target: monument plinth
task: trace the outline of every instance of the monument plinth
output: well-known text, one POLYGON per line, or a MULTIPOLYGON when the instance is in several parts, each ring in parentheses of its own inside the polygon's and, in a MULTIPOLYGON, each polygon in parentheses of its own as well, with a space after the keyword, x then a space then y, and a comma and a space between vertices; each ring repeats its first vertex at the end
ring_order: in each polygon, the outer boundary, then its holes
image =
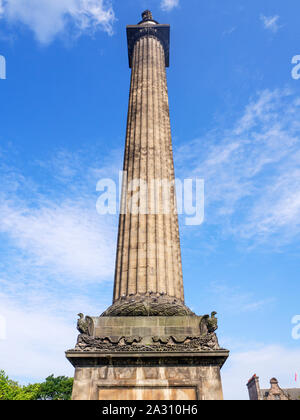
POLYGON ((132 69, 124 163, 124 173, 116 261, 113 301, 112 305, 99 317, 84 317, 82 313, 78 322, 80 334, 75 349, 66 352, 66 356, 76 369, 72 399, 120 400, 124 399, 163 400, 191 400, 222 399, 220 370, 228 356, 228 351, 220 348, 215 331, 217 327, 216 313, 198 317, 185 305, 184 296, 178 223, 174 182, 174 172, 166 73, 165 69, 169 64, 169 25, 161 25, 153 19, 151 12, 146 11, 142 14, 143 20, 137 25, 127 27, 129 65, 132 69), (138 207, 133 199, 133 193, 139 190, 138 207))

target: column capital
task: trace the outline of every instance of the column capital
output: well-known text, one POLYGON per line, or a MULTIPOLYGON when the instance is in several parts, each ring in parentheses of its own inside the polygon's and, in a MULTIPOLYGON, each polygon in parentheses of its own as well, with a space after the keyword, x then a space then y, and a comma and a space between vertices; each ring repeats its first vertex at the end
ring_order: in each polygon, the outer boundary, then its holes
POLYGON ((169 57, 170 35, 170 25, 166 24, 159 24, 154 21, 142 21, 139 25, 128 25, 126 29, 127 29, 127 38, 128 50, 129 66, 131 69, 132 65, 132 58, 134 46, 137 40, 145 36, 149 36, 156 37, 162 44, 164 49, 165 55, 165 66, 169 68, 169 57))

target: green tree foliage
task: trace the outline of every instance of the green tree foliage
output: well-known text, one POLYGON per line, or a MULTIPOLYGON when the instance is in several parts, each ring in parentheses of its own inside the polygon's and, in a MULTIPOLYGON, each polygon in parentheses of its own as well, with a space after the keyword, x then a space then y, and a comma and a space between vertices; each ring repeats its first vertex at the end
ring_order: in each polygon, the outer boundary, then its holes
POLYGON ((69 378, 64 376, 55 377, 52 375, 46 378, 45 382, 41 383, 32 384, 25 386, 21 386, 16 382, 10 379, 2 369, 0 372, 0 400, 70 400, 72 391, 73 382, 73 378, 69 378))
POLYGON ((39 392, 40 384, 37 384, 25 386, 20 386, 17 382, 10 380, 2 369, 0 372, 0 400, 36 400, 39 392))
POLYGON ((52 375, 47 377, 45 381, 40 386, 38 394, 38 399, 43 400, 70 400, 71 398, 73 382, 73 378, 69 378, 64 376, 55 377, 52 375))

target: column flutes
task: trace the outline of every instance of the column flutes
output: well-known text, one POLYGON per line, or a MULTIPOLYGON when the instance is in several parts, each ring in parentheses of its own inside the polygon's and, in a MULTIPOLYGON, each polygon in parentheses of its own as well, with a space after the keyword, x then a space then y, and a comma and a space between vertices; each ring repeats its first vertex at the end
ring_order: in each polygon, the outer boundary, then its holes
POLYGON ((124 171, 126 175, 123 181, 116 263, 114 294, 114 302, 127 296, 144 295, 148 293, 166 295, 184 301, 178 222, 175 210, 175 188, 166 189, 174 180, 174 173, 165 64, 165 50, 160 40, 153 35, 147 34, 135 40, 131 61, 132 70, 129 101, 124 164, 124 171), (134 198, 139 192, 139 202, 134 198))

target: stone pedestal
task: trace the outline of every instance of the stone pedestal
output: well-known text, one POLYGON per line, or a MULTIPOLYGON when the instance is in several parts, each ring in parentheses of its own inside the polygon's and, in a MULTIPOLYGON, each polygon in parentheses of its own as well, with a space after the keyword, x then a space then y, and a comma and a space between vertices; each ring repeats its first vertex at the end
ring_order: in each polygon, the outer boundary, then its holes
POLYGON ((223 352, 215 352, 210 354, 205 353, 201 354, 196 358, 189 354, 179 354, 172 357, 168 354, 158 356, 149 354, 143 357, 138 353, 130 355, 130 360, 124 355, 92 353, 89 356, 85 354, 68 354, 68 358, 76 368, 75 373, 72 400, 222 400, 223 396, 220 375, 220 367, 228 356, 223 352), (135 365, 130 367, 129 361, 135 365), (122 362, 127 366, 121 367, 122 362), (186 365, 191 362, 192 366, 186 365))
POLYGON ((228 351, 220 348, 215 333, 201 332, 203 317, 193 316, 177 317, 102 317, 89 319, 89 326, 91 335, 81 334, 74 350, 70 350, 65 354, 75 368, 75 374, 72 399, 77 400, 219 400, 223 399, 220 370, 228 356, 228 351))

